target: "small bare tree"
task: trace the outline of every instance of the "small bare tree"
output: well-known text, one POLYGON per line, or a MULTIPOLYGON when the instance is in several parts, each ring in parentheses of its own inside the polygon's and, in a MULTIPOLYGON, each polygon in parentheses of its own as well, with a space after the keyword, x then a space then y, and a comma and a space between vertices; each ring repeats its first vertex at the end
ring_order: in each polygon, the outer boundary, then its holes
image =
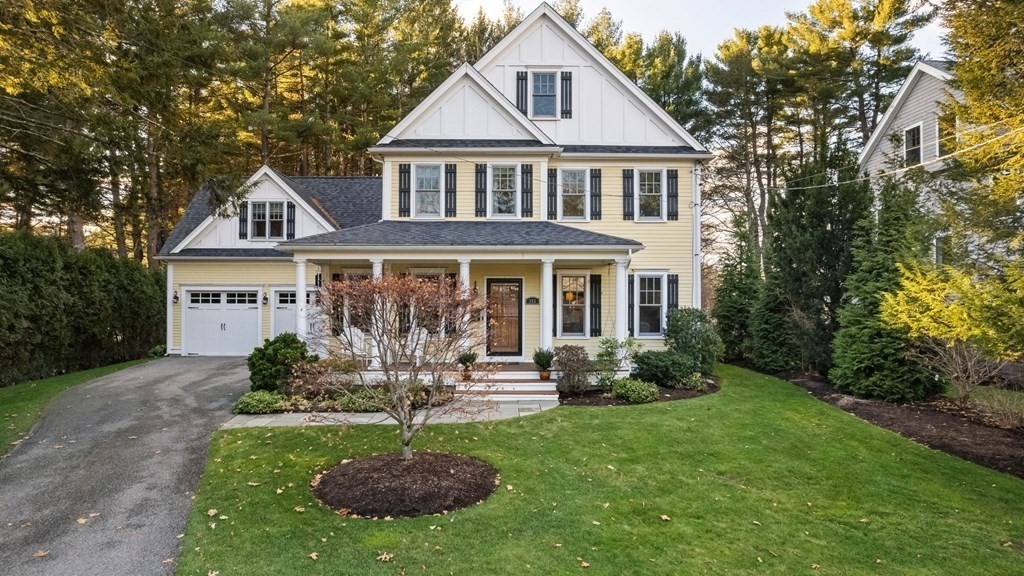
POLYGON ((1006 363, 988 358, 977 346, 969 342, 931 338, 924 338, 916 341, 917 349, 909 354, 936 372, 940 379, 950 384, 954 394, 954 399, 960 408, 967 408, 970 404, 973 393, 982 385, 992 380, 1006 363))
MULTIPOLYGON (((467 405, 448 401, 458 379, 458 357, 461 352, 479 347, 484 341, 486 330, 483 322, 485 299, 461 288, 455 281, 444 277, 418 277, 407 275, 386 275, 380 278, 356 279, 333 282, 321 288, 319 306, 321 317, 325 319, 324 332, 335 340, 321 345, 330 360, 355 364, 359 369, 347 375, 325 375, 314 368, 307 377, 320 378, 335 395, 358 396, 360 401, 395 420, 401 428, 402 459, 412 458, 412 440, 430 420, 440 414, 473 409, 467 405)), ((478 385, 487 380, 486 371, 478 368, 472 381, 478 385)))

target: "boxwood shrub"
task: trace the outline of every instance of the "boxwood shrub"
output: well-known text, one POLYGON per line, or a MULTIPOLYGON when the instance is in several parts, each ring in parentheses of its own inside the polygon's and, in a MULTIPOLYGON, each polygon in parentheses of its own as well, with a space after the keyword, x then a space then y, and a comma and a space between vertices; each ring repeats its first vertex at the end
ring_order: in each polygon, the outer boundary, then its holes
POLYGON ((695 361, 688 355, 670 349, 661 351, 646 351, 636 354, 634 358, 635 367, 630 375, 634 378, 666 387, 675 388, 683 387, 694 372, 698 372, 695 361))
POLYGON ((287 397, 279 393, 263 390, 247 392, 233 404, 231 411, 235 414, 267 414, 282 411, 287 397))
POLYGON ((623 399, 632 404, 638 404, 654 402, 658 399, 658 387, 652 383, 632 378, 621 378, 615 380, 612 385, 612 394, 617 397, 623 399))
POLYGON ((258 347, 248 356, 248 365, 250 372, 251 391, 264 391, 283 392, 291 377, 293 366, 300 362, 315 361, 319 358, 315 355, 309 355, 307 345, 293 333, 286 332, 264 342, 263 347, 258 347))

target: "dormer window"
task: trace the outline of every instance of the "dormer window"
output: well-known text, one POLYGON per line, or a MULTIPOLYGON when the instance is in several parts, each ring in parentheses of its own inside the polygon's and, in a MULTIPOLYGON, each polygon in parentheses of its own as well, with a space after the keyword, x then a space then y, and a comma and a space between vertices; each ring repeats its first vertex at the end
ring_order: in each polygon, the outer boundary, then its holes
POLYGON ((556 72, 534 72, 532 75, 532 116, 536 118, 556 118, 556 99, 557 93, 556 72))
POLYGON ((285 218, 283 202, 251 202, 251 239, 283 239, 285 218))

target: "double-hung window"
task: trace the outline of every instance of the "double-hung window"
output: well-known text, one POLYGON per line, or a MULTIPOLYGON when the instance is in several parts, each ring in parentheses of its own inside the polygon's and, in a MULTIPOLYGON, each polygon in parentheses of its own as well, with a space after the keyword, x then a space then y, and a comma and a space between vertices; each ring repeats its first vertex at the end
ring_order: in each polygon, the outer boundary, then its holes
POLYGON ((586 199, 587 195, 586 186, 586 177, 587 171, 582 169, 561 170, 561 187, 560 218, 565 219, 587 219, 586 199))
POLYGON ((922 158, 921 125, 920 124, 904 130, 904 162, 905 166, 915 166, 921 164, 922 158))
POLYGON ((418 165, 414 166, 415 174, 415 216, 425 218, 439 218, 442 214, 441 169, 440 165, 418 165))
POLYGON ((638 174, 638 188, 637 193, 638 215, 640 220, 660 220, 664 219, 663 199, 664 193, 663 170, 640 170, 638 174))
POLYGON ((556 96, 557 90, 556 77, 556 73, 552 72, 534 72, 532 75, 533 80, 532 95, 532 116, 536 118, 556 118, 556 96))
POLYGON ((578 274, 568 273, 559 276, 560 288, 560 336, 586 336, 587 310, 587 275, 582 273, 578 274))
POLYGON ((491 170, 491 191, 490 212, 491 216, 500 217, 518 217, 518 197, 517 170, 516 166, 493 166, 491 170))
POLYGON ((284 228, 285 218, 283 202, 250 202, 251 230, 250 239, 282 239, 284 235, 284 228))
POLYGON ((636 334, 641 337, 661 336, 663 332, 663 327, 666 310, 665 286, 666 282, 665 276, 661 274, 639 274, 636 279, 636 334))

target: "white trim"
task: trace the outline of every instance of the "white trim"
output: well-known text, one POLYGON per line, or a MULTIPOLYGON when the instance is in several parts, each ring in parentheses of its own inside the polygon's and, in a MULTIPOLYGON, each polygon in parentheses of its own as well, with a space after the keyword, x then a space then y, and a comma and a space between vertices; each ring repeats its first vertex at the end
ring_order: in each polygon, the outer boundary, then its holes
POLYGON ((634 176, 633 180, 634 192, 634 222, 663 222, 667 221, 667 168, 634 168, 634 176), (661 198, 660 213, 660 217, 642 217, 640 211, 640 175, 645 172, 651 173, 660 172, 660 194, 661 198))
MULTIPOLYGON (((591 218, 590 209, 591 182, 590 177, 590 167, 568 165, 566 166, 559 166, 556 179, 556 221, 561 222, 589 222, 591 218), (583 171, 584 189, 583 199, 584 207, 584 215, 582 218, 578 217, 567 217, 563 216, 563 203, 562 201, 564 188, 563 179, 563 173, 566 171, 574 172, 579 171, 583 171)), ((544 194, 545 200, 548 195, 544 194)))
POLYGON ((508 48, 518 43, 521 36, 541 17, 546 16, 584 51, 609 75, 618 80, 619 84, 658 117, 667 127, 672 132, 686 143, 698 150, 706 150, 682 126, 613 64, 573 27, 566 22, 548 3, 543 2, 490 50, 475 63, 476 70, 483 70, 508 48))
MULTIPOLYGON (((593 152, 562 152, 558 157, 568 159, 606 159, 610 160, 621 159, 643 160, 656 159, 691 159, 700 160, 713 158, 714 154, 708 152, 679 154, 627 153, 593 152)), ((621 161, 607 165, 614 166, 621 166, 621 161)))
MULTIPOLYGON (((165 296, 166 310, 166 336, 165 353, 171 354, 173 347, 174 304, 173 300, 174 294, 174 264, 169 262, 166 267, 166 292, 165 296)), ((183 298, 179 296, 179 302, 183 298)), ((182 317, 182 324, 184 319, 182 317)))
MULTIPOLYGON (((544 144, 555 146, 554 141, 545 133, 525 116, 476 69, 467 62, 457 69, 435 90, 408 114, 377 143, 378 146, 392 142, 425 112, 444 96, 461 78, 468 76, 496 103, 500 106, 515 119, 519 121, 520 127, 544 144)), ((371 147, 371 152, 378 151, 371 147)), ((386 152, 387 148, 379 151, 386 152)))
MULTIPOLYGON (((490 147, 439 147, 435 148, 410 146, 373 146, 368 149, 368 153, 392 156, 423 154, 427 153, 449 158, 455 161, 462 161, 462 156, 471 155, 476 156, 485 155, 508 154, 517 156, 534 155, 545 157, 560 153, 563 148, 555 146, 490 147)), ((681 158, 682 156, 672 155, 671 158, 681 158)), ((711 155, 703 155, 699 158, 707 158, 711 155)), ((638 155, 628 155, 634 157, 638 155)))
POLYGON ((890 127, 899 110, 922 74, 928 74, 944 82, 951 80, 952 75, 920 60, 913 68, 904 81, 893 100, 884 113, 881 119, 865 145, 858 159, 859 164, 863 167, 865 160, 872 154, 874 150, 890 131, 890 127))
POLYGON ((543 67, 541 68, 527 70, 528 77, 527 110, 527 114, 531 121, 552 121, 559 120, 561 110, 560 99, 561 93, 560 68, 543 67), (534 114, 534 102, 535 90, 534 79, 536 74, 550 74, 554 76, 554 84, 555 88, 554 99, 554 110, 552 116, 538 116, 534 114))
POLYGON ((521 165, 517 163, 489 163, 487 166, 487 192, 486 196, 487 204, 487 218, 498 220, 513 220, 521 218, 521 165), (493 214, 493 168, 508 168, 513 168, 515 172, 514 178, 515 190, 515 215, 493 214))
POLYGON ((525 276, 505 275, 498 275, 494 276, 484 276, 484 298, 489 298, 488 280, 492 279, 501 280, 520 280, 520 303, 519 308, 520 312, 519 323, 520 328, 519 332, 521 353, 519 356, 507 356, 503 355, 493 356, 488 355, 489 341, 489 310, 484 309, 484 319, 485 333, 483 355, 484 360, 490 362, 524 362, 527 354, 526 348, 525 331, 525 276))
POLYGON ((664 338, 664 332, 667 319, 668 281, 668 272, 661 270, 644 269, 642 270, 634 270, 634 292, 633 296, 634 304, 634 322, 633 331, 636 338, 643 340, 655 340, 664 338), (657 334, 649 334, 643 335, 640 331, 640 289, 641 284, 640 279, 643 277, 656 277, 661 279, 661 332, 657 334))
POLYGON ((420 220, 443 220, 445 216, 446 205, 445 200, 446 192, 445 171, 445 167, 444 163, 436 162, 422 162, 410 164, 410 218, 420 220), (438 167, 438 175, 439 211, 437 215, 428 215, 422 216, 418 215, 416 210, 417 204, 416 199, 417 187, 416 172, 418 167, 438 167))
POLYGON ((251 200, 246 199, 245 202, 248 206, 247 239, 252 242, 277 243, 282 242, 287 240, 287 201, 283 200, 273 200, 269 199, 251 200), (270 211, 269 206, 272 204, 282 204, 282 235, 279 237, 270 237, 270 211), (261 204, 265 206, 265 211, 266 235, 261 237, 256 237, 253 233, 253 226, 255 222, 253 215, 254 214, 253 205, 261 204))
POLYGON ((555 320, 557 329, 557 338, 562 339, 570 339, 585 340, 590 338, 590 307, 591 303, 590 284, 590 278, 592 271, 588 269, 559 269, 554 272, 557 278, 558 286, 558 294, 556 316, 555 320), (582 276, 584 280, 583 331, 582 334, 569 334, 567 335, 563 333, 563 300, 562 279, 567 276, 570 277, 577 277, 582 276))
POLYGON ((923 122, 919 122, 905 126, 901 129, 902 145, 902 157, 904 166, 907 166, 907 144, 906 133, 914 128, 918 128, 918 140, 919 158, 917 163, 911 166, 918 166, 924 164, 925 160, 924 155, 924 141, 923 122))
POLYGON ((693 234, 694 250, 692 296, 693 308, 702 309, 703 300, 702 295, 702 236, 701 223, 702 219, 701 176, 701 166, 698 162, 694 167, 692 172, 693 182, 692 186, 693 196, 693 234))
POLYGON ((392 180, 393 162, 390 160, 384 160, 382 163, 382 211, 381 221, 386 221, 391 219, 392 200, 392 180))

